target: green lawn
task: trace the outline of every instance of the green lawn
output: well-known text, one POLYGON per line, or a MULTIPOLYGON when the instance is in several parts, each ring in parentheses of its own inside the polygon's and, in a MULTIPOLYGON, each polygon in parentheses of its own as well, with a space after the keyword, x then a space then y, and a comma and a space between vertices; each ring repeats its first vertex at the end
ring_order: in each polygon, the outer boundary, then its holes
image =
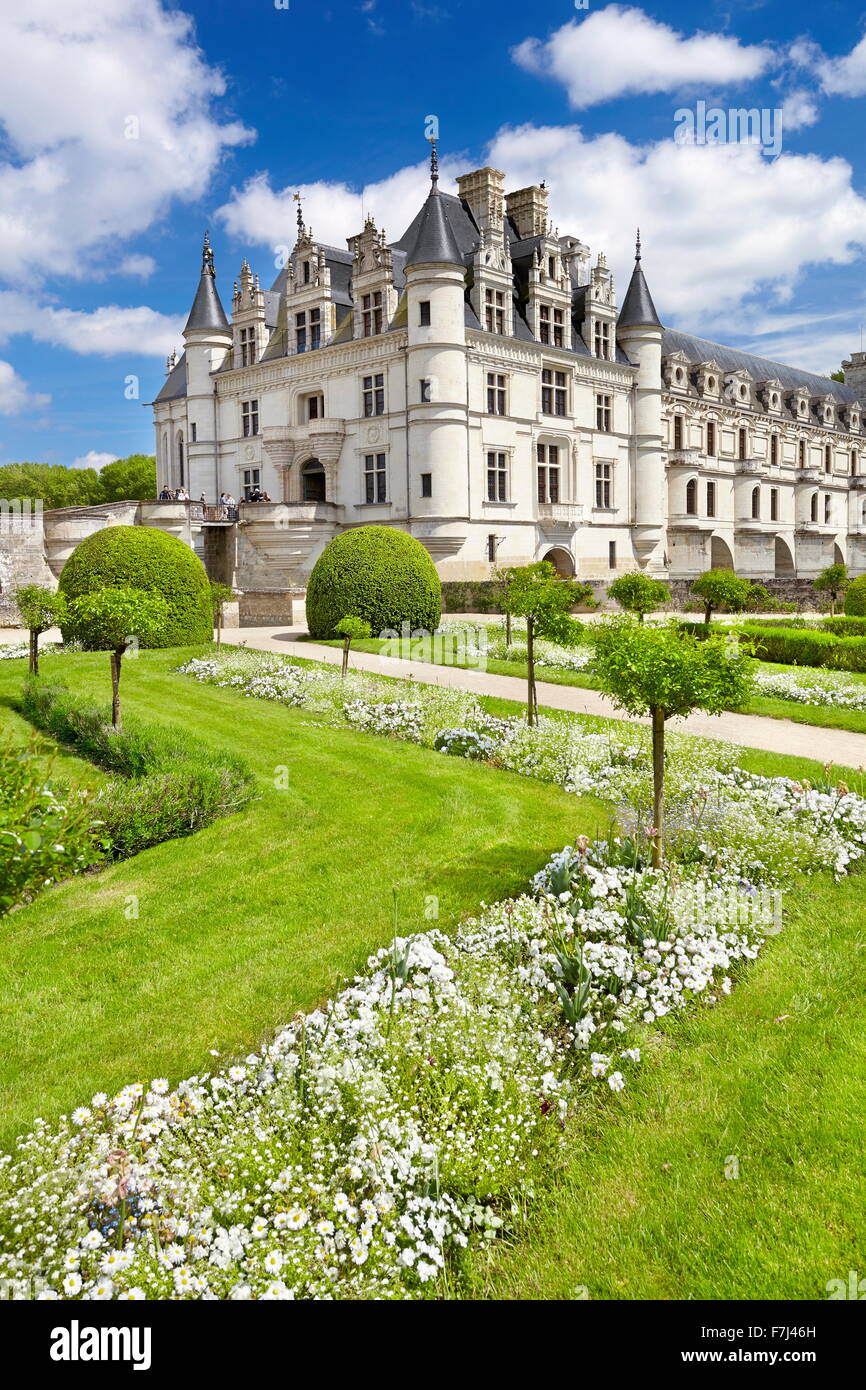
MULTIPOLYGON (((439 898, 439 925, 446 928, 481 903, 521 891, 546 858, 588 822, 604 822, 600 806, 578 802, 554 787, 425 751, 412 745, 310 724, 298 710, 239 697, 171 673, 182 652, 147 652, 123 669, 124 710, 160 722, 181 724, 200 738, 242 752, 259 776, 260 796, 245 811, 185 839, 164 844, 93 876, 69 880, 4 919, 0 939, 0 1144, 7 1144, 39 1114, 49 1118, 100 1091, 159 1074, 175 1080, 211 1064, 210 1049, 236 1054, 259 1044, 266 1033, 330 993, 391 935, 391 885, 399 885, 401 929, 420 930, 428 897, 439 898), (289 768, 288 789, 278 790, 273 779, 282 766, 289 768)), ((86 696, 106 699, 109 661, 102 654, 46 658, 43 667, 86 696)), ((0 720, 18 741, 28 730, 7 704, 19 692, 25 663, 5 662, 0 670, 0 720)), ((94 781, 93 770, 63 757, 55 774, 94 781)))
MULTIPOLYGON (((834 707, 805 705, 772 697, 756 695, 737 712, 755 715, 866 734, 866 710, 839 709, 834 707)), ((561 668, 537 666, 537 679, 551 684, 597 690, 601 688, 600 679, 588 672, 575 672, 561 668)), ((525 681, 528 675, 525 662, 500 660, 488 658, 484 668, 492 674, 512 676, 525 681)), ((387 639, 377 638, 353 642, 351 649, 379 654, 389 644, 387 639)), ((435 654, 419 640, 409 644, 410 660, 433 660, 435 654)), ((807 676, 812 669, 767 663, 754 663, 762 669, 790 673, 802 669, 807 676)), ((845 672, 845 677, 855 683, 866 683, 866 674, 845 672)), ((463 669, 478 669, 473 662, 448 661, 447 664, 463 669)), ((337 647, 343 646, 339 640, 329 640, 319 644, 337 647)))
POLYGON ((826 1299, 826 1281, 866 1269, 866 1168, 863 1161, 863 1119, 866 1109, 866 879, 862 874, 837 885, 826 877, 793 885, 787 895, 785 926, 726 1001, 648 1035, 636 1078, 619 1097, 608 1097, 571 1126, 558 1183, 543 1196, 522 1236, 473 1263, 475 1298, 573 1300, 583 1287, 590 1299, 679 1300, 826 1299))
MULTIPOLYGON (((261 797, 239 815, 92 876, 63 884, 4 920, 0 950, 0 1139, 7 1143, 39 1113, 48 1118, 101 1090, 147 1075, 179 1077, 211 1064, 210 1048, 237 1055, 258 1044, 271 1028, 330 993, 390 936, 391 884, 400 885, 402 930, 418 929, 428 895, 439 897, 441 927, 488 901, 518 892, 552 849, 607 822, 605 806, 532 781, 402 743, 309 723, 304 712, 214 689, 171 673, 182 653, 145 653, 124 672, 125 709, 147 718, 184 725, 202 739, 241 751, 259 775, 261 797), (280 766, 289 767, 288 790, 273 785, 280 766), (132 894, 138 899, 139 917, 126 916, 132 894)), ((573 1299, 583 1287, 592 1299, 822 1298, 826 1281, 866 1267, 866 1182, 862 1160, 862 1119, 866 1106, 866 875, 835 884, 826 876, 790 886, 784 927, 727 1000, 646 1035, 643 1064, 622 1096, 605 1096, 571 1124, 557 1181, 540 1194, 525 1229, 470 1266, 475 1298, 573 1299), (725 1163, 735 1157, 740 1177, 725 1178, 725 1163)), ((106 697, 108 671, 105 656, 73 656, 45 662, 83 695, 106 697)), ((743 750, 742 765, 767 774, 814 775, 821 769, 811 761, 743 750)), ((0 718, 17 741, 28 729, 8 707, 20 686, 23 662, 0 667, 0 718)), ((57 774, 99 779, 90 768, 63 754, 57 774)), ((484 700, 491 712, 514 713, 510 701, 484 700)))

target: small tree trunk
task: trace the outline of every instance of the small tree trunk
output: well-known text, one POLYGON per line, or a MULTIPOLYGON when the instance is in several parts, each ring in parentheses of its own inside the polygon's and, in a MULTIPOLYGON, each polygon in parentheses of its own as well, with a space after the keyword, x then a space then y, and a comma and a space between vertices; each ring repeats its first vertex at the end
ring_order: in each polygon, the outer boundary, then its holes
POLYGON ((510 612, 506 612, 506 648, 510 650, 511 642, 511 616, 510 612))
POLYGON ((217 638, 216 643, 217 649, 219 652, 221 645, 222 613, 222 605, 218 605, 216 612, 216 624, 217 638))
POLYGON ((711 621, 712 607, 710 604, 707 604, 705 608, 705 614, 704 621, 706 625, 709 625, 711 621))
POLYGON ((111 654, 112 702, 112 724, 115 729, 119 728, 121 723, 120 712, 120 679, 122 655, 122 650, 115 650, 111 654))
POLYGON ((535 684, 534 653, 534 620, 532 616, 528 616, 527 621, 527 677, 528 681, 527 698, 527 720, 529 725, 533 725, 537 720, 537 702, 535 684))
POLYGON ((349 654, 351 638, 344 638, 341 674, 344 679, 348 670, 349 654))
POLYGON ((30 629, 29 634, 29 671, 33 676, 38 675, 38 632, 34 629, 30 629))
POLYGON ((663 856, 664 787, 665 716, 663 710, 653 706, 651 711, 652 719, 653 787, 653 828, 655 832, 652 843, 652 863, 655 868, 660 867, 663 856))
POLYGON ((637 614, 639 623, 643 624, 644 620, 644 614, 641 609, 637 614))

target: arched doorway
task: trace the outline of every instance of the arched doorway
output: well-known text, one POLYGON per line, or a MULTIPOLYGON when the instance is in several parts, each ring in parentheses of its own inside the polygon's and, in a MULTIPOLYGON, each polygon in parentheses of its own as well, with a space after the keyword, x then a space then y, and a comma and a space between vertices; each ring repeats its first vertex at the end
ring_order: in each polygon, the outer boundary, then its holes
POLYGON ((307 461, 301 469, 301 480, 302 500, 306 502, 326 502, 326 477, 324 468, 318 459, 313 458, 307 461))
POLYGON ((561 547, 554 547, 547 551, 542 558, 553 565, 560 579, 572 579, 575 575, 575 562, 570 552, 561 547))
POLYGON ((795 570, 793 555, 787 542, 777 535, 775 539, 775 550, 774 571, 775 577, 793 576, 795 570))
POLYGON ((727 543, 719 537, 711 536, 710 567, 714 569, 734 570, 733 556, 727 543))
POLYGON ((834 558, 833 563, 839 565, 843 565, 846 563, 844 555, 842 550, 838 543, 834 543, 834 558))

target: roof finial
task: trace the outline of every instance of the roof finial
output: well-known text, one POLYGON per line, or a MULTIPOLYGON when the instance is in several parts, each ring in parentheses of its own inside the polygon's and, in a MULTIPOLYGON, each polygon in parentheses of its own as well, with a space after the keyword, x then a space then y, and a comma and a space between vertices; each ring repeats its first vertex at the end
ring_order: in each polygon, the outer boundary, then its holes
POLYGON ((636 234, 636 241, 635 258, 636 262, 640 262, 641 258, 641 244, 640 231, 638 226, 636 234))
POLYGON ((431 179, 431 183, 434 189, 438 184, 438 177, 439 169, 438 160, 437 141, 435 137, 430 137, 431 151, 430 165, 431 179))
POLYGON ((215 276, 214 258, 209 239, 209 232, 207 229, 204 234, 202 258, 202 272, 208 272, 211 276, 215 276))
POLYGON ((293 196, 297 204, 297 221, 299 237, 303 236, 305 230, 304 226, 302 205, 300 192, 296 191, 293 196))

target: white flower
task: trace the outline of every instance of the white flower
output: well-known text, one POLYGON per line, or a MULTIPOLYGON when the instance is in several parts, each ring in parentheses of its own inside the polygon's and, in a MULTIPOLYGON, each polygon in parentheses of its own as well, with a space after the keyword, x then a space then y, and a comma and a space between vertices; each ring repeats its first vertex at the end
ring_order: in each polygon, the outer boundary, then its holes
POLYGON ((87 1294, 88 1298, 95 1301, 109 1301, 112 1297, 114 1285, 110 1279, 103 1279, 92 1285, 87 1294))
POLYGON ((78 1293, 82 1287, 82 1280, 80 1275, 74 1271, 66 1274, 62 1282, 63 1293, 70 1297, 78 1293))
POLYGON ((625 1086, 625 1080, 620 1071, 615 1071, 607 1078, 610 1089, 615 1092, 619 1092, 623 1090, 625 1086))

